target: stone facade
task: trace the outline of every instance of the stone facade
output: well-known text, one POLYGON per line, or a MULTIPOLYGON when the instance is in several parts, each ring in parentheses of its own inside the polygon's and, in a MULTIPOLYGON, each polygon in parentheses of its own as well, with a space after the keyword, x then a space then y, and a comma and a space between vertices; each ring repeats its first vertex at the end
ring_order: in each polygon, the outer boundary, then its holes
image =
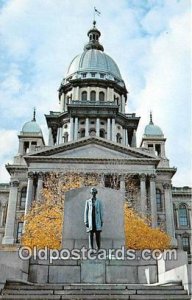
POLYGON ((10 175, 10 184, 0 184, 0 242, 5 245, 19 243, 23 225, 19 218, 27 212, 33 200, 38 199, 43 185, 44 175, 49 172, 57 172, 64 173, 75 170, 85 173, 98 173, 101 179, 100 186, 106 188, 120 190, 124 197, 132 207, 144 215, 148 214, 152 220, 152 227, 163 226, 172 238, 172 246, 183 248, 191 254, 191 205, 190 207, 191 188, 172 188, 172 178, 176 172, 175 168, 170 167, 165 149, 166 140, 161 129, 153 123, 151 114, 150 122, 145 128, 141 144, 137 147, 136 135, 140 117, 138 117, 133 113, 125 113, 125 106, 127 102, 127 90, 116 63, 104 51, 103 47, 99 42, 100 31, 94 25, 88 33, 89 41, 82 54, 74 59, 70 65, 66 76, 62 81, 59 92, 60 111, 47 113, 46 117, 49 133, 48 145, 45 144, 41 130, 36 122, 34 113, 32 121, 25 123, 18 137, 19 141, 18 152, 14 158, 13 164, 5 165, 10 175), (116 185, 112 184, 110 180, 111 176, 116 176, 116 185))

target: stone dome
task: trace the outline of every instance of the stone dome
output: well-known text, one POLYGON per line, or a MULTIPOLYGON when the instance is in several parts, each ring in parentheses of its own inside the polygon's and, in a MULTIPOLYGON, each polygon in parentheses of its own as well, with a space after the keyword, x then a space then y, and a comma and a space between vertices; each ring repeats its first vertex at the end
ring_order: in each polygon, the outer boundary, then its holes
POLYGON ((28 122, 27 122, 23 125, 22 130, 23 133, 42 133, 40 126, 35 122, 37 121, 30 121, 28 122))
POLYGON ((67 74, 67 77, 72 75, 75 73, 86 73, 90 72, 101 73, 108 75, 112 75, 115 78, 122 80, 122 78, 118 67, 114 60, 108 55, 102 51, 97 49, 88 49, 90 50, 86 50, 81 54, 77 55, 72 61, 69 66, 67 74))
POLYGON ((160 137, 164 136, 164 135, 160 127, 156 125, 154 125, 152 118, 152 114, 150 111, 150 123, 147 125, 146 126, 144 131, 144 135, 147 136, 162 136, 160 137))
POLYGON ((146 126, 144 131, 144 135, 149 136, 163 136, 163 133, 160 127, 156 125, 152 124, 150 124, 146 126))
POLYGON ((33 134, 42 134, 42 132, 40 126, 37 124, 36 119, 36 112, 35 108, 33 114, 33 118, 32 120, 25 123, 22 128, 22 133, 24 134, 28 133, 33 134))

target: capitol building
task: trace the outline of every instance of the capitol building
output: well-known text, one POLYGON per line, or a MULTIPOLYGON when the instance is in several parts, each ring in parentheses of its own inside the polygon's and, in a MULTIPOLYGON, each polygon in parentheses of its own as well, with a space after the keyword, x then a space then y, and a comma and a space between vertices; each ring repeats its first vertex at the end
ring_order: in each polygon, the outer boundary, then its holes
POLYGON ((138 143, 137 134, 140 117, 132 112, 126 112, 125 108, 128 102, 128 92, 117 63, 104 51, 104 47, 100 42, 101 32, 97 29, 95 20, 92 27, 88 32, 88 41, 81 54, 72 59, 65 76, 62 80, 59 89, 59 97, 60 111, 51 111, 45 115, 49 134, 48 144, 46 144, 40 127, 36 121, 35 110, 32 118, 23 125, 18 136, 18 152, 14 154, 13 164, 7 164, 6 168, 10 175, 10 183, 0 183, 0 245, 19 245, 23 227, 20 217, 27 213, 33 201, 37 199, 42 188, 45 174, 49 172, 59 172, 64 173, 76 171, 83 173, 98 173, 100 180, 100 185, 110 189, 119 189, 123 191, 127 200, 139 213, 151 215, 152 227, 163 226, 164 230, 172 237, 172 246, 187 251, 189 257, 192 252, 191 220, 191 187, 172 187, 172 179, 177 170, 169 164, 169 159, 166 154, 166 138, 163 132, 163 128, 158 127, 158 118, 150 114, 148 123, 143 130, 142 140, 138 143), (135 185, 135 189, 130 190, 128 182, 131 177, 135 185), (110 177, 115 174, 117 183, 116 187, 111 183, 110 177))

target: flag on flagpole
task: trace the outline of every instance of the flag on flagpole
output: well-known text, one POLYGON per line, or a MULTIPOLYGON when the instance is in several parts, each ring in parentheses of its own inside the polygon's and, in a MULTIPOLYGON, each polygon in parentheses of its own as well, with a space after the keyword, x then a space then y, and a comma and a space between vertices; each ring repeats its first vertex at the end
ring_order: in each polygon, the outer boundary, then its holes
POLYGON ((97 15, 100 16, 101 12, 99 12, 96 8, 95 6, 94 9, 94 10, 97 15))

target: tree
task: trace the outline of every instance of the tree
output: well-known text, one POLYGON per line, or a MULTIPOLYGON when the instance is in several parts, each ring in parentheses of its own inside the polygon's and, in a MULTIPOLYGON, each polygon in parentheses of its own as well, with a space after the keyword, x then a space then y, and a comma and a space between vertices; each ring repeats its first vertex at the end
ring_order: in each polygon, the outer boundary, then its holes
POLYGON ((33 201, 33 205, 27 214, 24 219, 25 223, 24 232, 20 242, 24 245, 32 248, 36 246, 36 247, 40 249, 46 247, 54 249, 60 249, 61 245, 62 233, 62 228, 64 212, 64 203, 65 193, 70 190, 79 188, 83 186, 93 186, 98 184, 99 178, 96 174, 80 174, 72 172, 64 174, 54 173, 47 174, 44 183, 44 188, 42 189, 40 199, 33 201))
POLYGON ((170 237, 164 232, 159 228, 151 228, 150 223, 150 219, 146 217, 146 218, 142 217, 136 212, 126 204, 125 205, 124 212, 125 220, 124 218, 125 224, 125 243, 127 248, 134 249, 141 249, 139 250, 146 249, 158 249, 163 250, 169 248, 170 248, 170 237))

